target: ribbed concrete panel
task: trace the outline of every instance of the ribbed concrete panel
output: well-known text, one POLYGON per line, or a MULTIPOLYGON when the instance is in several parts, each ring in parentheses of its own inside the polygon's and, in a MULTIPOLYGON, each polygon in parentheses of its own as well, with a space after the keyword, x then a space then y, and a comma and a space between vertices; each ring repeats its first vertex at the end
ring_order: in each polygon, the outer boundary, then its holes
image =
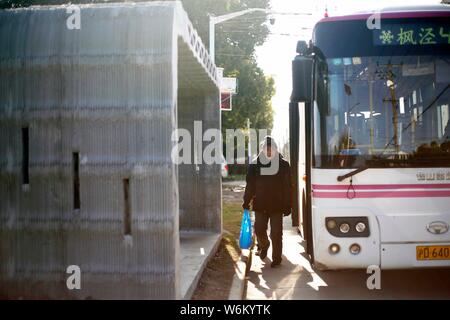
MULTIPOLYGON (((183 164, 179 166, 180 218, 180 229, 186 231, 190 230, 207 231, 221 231, 221 207, 216 204, 221 204, 221 185, 217 178, 220 177, 220 164, 205 164, 204 162, 198 166, 183 164)), ((193 133, 194 132, 194 121, 201 121, 203 133, 209 129, 218 128, 217 121, 220 117, 220 109, 214 106, 216 101, 207 96, 200 95, 196 96, 188 95, 192 92, 188 90, 181 90, 179 93, 179 116, 178 120, 180 128, 184 128, 193 133)), ((202 141, 202 151, 212 142, 202 141)), ((194 159, 194 152, 192 147, 191 154, 192 159, 194 159)), ((192 134, 192 140, 194 140, 194 135, 192 134)))
MULTIPOLYGON (((39 298, 158 298, 163 299, 180 298, 179 189, 185 187, 178 175, 178 167, 171 162, 171 134, 178 125, 178 116, 185 103, 178 96, 178 88, 189 87, 190 94, 203 96, 198 107, 202 110, 213 108, 218 109, 206 121, 209 125, 219 127, 217 76, 215 68, 190 23, 179 2, 89 5, 81 6, 81 30, 66 29, 66 7, 45 7, 0 11, 0 138, 0 296, 39 298), (82 273, 82 289, 69 291, 66 286, 66 267, 78 264, 82 273), (24 145, 24 127, 28 134, 28 147, 24 145), (24 167, 27 151, 30 160, 24 167), (30 181, 24 184, 27 173, 30 181)), ((202 230, 220 232, 220 200, 215 196, 204 204, 214 208, 214 213, 202 230)), ((220 170, 205 168, 204 186, 220 193, 220 170)), ((198 220, 195 212, 191 211, 193 222, 198 220)), ((188 113, 182 114, 191 120, 188 113)))

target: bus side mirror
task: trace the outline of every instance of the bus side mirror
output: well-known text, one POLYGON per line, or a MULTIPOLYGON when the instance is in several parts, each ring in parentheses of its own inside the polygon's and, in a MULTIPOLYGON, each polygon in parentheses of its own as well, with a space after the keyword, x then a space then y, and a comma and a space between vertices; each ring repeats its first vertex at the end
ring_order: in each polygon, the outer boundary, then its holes
POLYGON ((298 41, 297 43, 296 52, 300 55, 305 56, 308 52, 308 43, 307 45, 306 41, 298 41))
POLYGON ((298 54, 292 63, 292 71, 293 85, 292 89, 291 102, 312 102, 312 77, 313 59, 310 57, 306 57, 298 54))

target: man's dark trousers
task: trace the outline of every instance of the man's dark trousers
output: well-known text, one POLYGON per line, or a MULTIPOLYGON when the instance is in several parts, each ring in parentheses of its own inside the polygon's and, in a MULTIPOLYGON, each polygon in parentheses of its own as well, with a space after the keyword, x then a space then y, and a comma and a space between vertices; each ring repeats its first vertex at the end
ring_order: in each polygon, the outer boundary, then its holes
POLYGON ((272 261, 281 261, 282 253, 282 237, 283 215, 282 213, 269 213, 265 211, 256 211, 255 214, 255 231, 258 243, 258 249, 267 249, 270 245, 270 243, 267 234, 267 230, 269 221, 270 219, 270 237, 272 241, 272 261))

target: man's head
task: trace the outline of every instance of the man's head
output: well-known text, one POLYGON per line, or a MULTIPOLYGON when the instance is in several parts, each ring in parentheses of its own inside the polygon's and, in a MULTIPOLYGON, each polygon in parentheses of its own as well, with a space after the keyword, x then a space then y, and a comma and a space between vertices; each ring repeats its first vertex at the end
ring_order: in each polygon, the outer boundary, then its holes
POLYGON ((278 153, 278 148, 276 143, 274 139, 270 136, 265 136, 262 142, 262 146, 261 147, 262 151, 267 158, 270 159, 274 158, 278 153))

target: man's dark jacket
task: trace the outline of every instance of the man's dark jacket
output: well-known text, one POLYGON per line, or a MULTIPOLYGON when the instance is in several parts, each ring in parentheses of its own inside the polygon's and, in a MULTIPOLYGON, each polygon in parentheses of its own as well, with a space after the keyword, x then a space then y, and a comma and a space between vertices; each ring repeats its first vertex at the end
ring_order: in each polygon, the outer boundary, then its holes
POLYGON ((285 160, 281 154, 278 154, 279 160, 279 168, 276 174, 271 175, 261 174, 261 168, 266 167, 266 168, 270 167, 270 162, 262 160, 262 157, 266 157, 261 153, 248 167, 246 179, 247 184, 245 190, 243 208, 246 209, 250 209, 250 202, 252 202, 252 211, 265 211, 268 213, 282 213, 286 215, 290 213, 291 209, 291 173, 289 163, 285 160))

